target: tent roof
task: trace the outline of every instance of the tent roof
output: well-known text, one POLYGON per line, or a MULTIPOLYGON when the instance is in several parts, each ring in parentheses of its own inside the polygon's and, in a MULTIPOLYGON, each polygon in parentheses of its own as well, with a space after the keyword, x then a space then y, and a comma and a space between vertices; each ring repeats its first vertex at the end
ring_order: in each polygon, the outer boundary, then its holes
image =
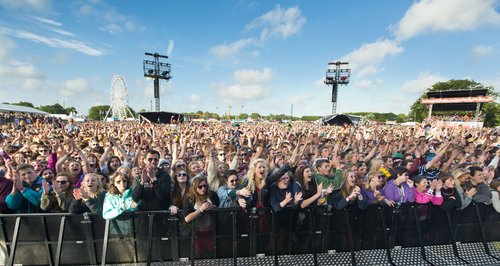
POLYGON ((445 98, 466 97, 486 96, 488 91, 487 89, 475 89, 471 90, 453 90, 435 91, 431 91, 427 92, 427 97, 430 98, 445 98))
POLYGON ((0 103, 0 111, 3 112, 13 112, 30 113, 34 113, 39 114, 48 115, 49 113, 33 108, 29 107, 14 105, 0 103))

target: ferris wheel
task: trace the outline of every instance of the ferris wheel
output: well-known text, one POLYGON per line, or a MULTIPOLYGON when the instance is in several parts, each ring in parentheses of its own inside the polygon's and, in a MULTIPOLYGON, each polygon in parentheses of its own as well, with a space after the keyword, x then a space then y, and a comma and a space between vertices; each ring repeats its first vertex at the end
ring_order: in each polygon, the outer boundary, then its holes
POLYGON ((106 115, 105 120, 108 118, 111 112, 111 117, 115 120, 124 120, 128 117, 134 117, 128 105, 128 88, 124 77, 120 75, 115 75, 112 80, 111 84, 110 93, 110 100, 111 104, 109 109, 106 115))

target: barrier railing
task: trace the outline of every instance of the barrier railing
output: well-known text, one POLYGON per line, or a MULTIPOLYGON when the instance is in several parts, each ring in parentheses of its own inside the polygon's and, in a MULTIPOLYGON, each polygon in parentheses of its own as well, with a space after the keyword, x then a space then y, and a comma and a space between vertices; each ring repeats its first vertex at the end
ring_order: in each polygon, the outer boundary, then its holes
POLYGON ((47 213, 39 214, 12 214, 0 215, 0 248, 6 259, 5 265, 22 264, 36 265, 136 263, 188 260, 194 265, 195 260, 209 258, 231 258, 236 266, 237 258, 270 255, 274 256, 274 263, 278 266, 278 256, 286 254, 313 254, 314 264, 318 266, 318 254, 331 251, 350 252, 352 265, 356 265, 356 251, 365 250, 384 249, 389 263, 394 264, 393 251, 395 247, 420 247, 421 258, 433 265, 428 259, 425 247, 435 245, 452 245, 454 256, 464 262, 468 263, 457 247, 457 242, 482 242, 485 254, 500 261, 490 250, 488 242, 500 241, 500 215, 490 206, 473 204, 464 210, 446 212, 435 206, 412 204, 393 208, 375 205, 363 211, 351 206, 338 211, 329 206, 324 206, 294 210, 285 210, 275 213, 268 209, 252 209, 248 212, 240 208, 218 209, 211 210, 189 224, 184 222, 184 214, 172 215, 167 211, 126 213, 114 220, 104 220, 98 215, 78 215, 47 213))

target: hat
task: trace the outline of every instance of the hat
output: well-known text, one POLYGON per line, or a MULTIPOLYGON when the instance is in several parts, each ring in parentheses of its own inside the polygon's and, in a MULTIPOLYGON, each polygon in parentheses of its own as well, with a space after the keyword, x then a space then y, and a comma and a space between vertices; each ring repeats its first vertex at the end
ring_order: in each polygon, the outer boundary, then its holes
POLYGON ((394 154, 393 159, 398 158, 402 159, 403 158, 403 154, 399 152, 398 152, 394 154))
POLYGON ((429 162, 437 155, 434 153, 430 153, 426 155, 426 161, 429 162))
POLYGON ((169 161, 165 159, 161 159, 160 161, 159 159, 158 167, 160 167, 165 164, 170 164, 170 162, 169 161))
POLYGON ((241 126, 237 123, 236 123, 232 126, 237 127, 241 126))

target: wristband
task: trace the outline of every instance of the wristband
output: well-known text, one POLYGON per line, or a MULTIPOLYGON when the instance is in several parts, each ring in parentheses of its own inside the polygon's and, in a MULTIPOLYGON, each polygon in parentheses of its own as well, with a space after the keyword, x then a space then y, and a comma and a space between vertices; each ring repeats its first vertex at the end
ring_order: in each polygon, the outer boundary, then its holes
POLYGON ((199 214, 202 214, 203 212, 204 211, 200 208, 197 209, 197 210, 199 214))

